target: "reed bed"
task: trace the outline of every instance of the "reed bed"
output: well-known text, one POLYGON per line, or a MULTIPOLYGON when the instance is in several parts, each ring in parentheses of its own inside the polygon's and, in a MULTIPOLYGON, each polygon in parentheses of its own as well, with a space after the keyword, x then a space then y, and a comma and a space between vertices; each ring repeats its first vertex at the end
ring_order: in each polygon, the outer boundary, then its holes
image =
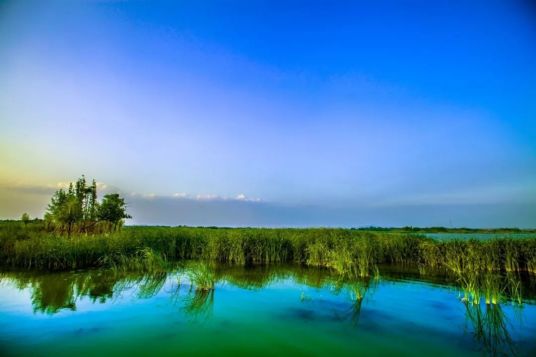
POLYGON ((471 274, 480 276, 486 273, 510 273, 529 272, 534 276, 536 272, 536 239, 495 238, 490 240, 456 240, 440 241, 417 234, 340 229, 275 229, 253 228, 134 227, 127 227, 119 232, 104 234, 80 234, 69 237, 43 231, 29 225, 11 225, 7 228, 0 223, 0 266, 44 270, 68 270, 93 267, 119 267, 127 265, 134 269, 150 269, 180 260, 200 260, 239 265, 260 265, 290 263, 329 268, 349 277, 366 277, 374 275, 378 265, 416 266, 422 274, 448 272, 459 276, 471 274))

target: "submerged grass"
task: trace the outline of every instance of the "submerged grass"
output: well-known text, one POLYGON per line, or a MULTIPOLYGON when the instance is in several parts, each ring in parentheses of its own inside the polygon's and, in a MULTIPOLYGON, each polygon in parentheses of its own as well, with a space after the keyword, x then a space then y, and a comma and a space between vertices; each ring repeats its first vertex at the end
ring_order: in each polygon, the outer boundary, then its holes
MULTIPOLYGON (((45 232, 29 225, 0 223, 0 262, 1 266, 43 270, 68 270, 92 267, 154 271, 162 269, 171 262, 183 260, 199 260, 240 265, 260 265, 288 263, 330 268, 347 278, 358 277, 362 278, 374 275, 378 265, 412 266, 418 268, 421 274, 448 272, 467 282, 468 286, 485 273, 509 273, 528 272, 536 275, 536 239, 525 239, 499 238, 488 240, 455 240, 439 241, 416 234, 342 229, 285 229, 158 227, 127 227, 120 232, 91 235, 82 234, 68 237, 45 232)), ((488 283, 479 278, 477 284, 481 287, 488 283)))

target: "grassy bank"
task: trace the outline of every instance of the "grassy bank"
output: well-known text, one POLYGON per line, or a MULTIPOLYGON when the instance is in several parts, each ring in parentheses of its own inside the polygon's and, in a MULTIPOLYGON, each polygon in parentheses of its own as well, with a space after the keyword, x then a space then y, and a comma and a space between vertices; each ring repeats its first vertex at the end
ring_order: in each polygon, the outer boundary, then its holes
POLYGON ((108 234, 65 236, 45 232, 36 225, 12 222, 0 224, 0 260, 3 267, 49 270, 66 270, 93 267, 108 267, 131 266, 135 269, 146 269, 173 261, 190 259, 213 261, 242 265, 257 264, 295 263, 305 265, 330 268, 344 275, 365 277, 373 274, 378 264, 392 264, 418 267, 423 273, 430 271, 444 271, 460 274, 471 272, 475 274, 495 272, 528 272, 536 274, 536 239, 494 239, 486 241, 437 241, 417 234, 339 229, 282 229, 157 227, 127 227, 120 232, 108 234))

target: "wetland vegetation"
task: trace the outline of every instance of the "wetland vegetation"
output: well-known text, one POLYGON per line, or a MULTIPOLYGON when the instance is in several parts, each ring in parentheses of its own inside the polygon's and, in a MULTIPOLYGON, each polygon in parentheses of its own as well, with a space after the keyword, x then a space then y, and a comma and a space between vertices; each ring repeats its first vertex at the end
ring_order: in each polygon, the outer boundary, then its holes
POLYGON ((364 277, 374 275, 376 266, 388 264, 416 267, 425 273, 450 273, 467 276, 488 273, 521 273, 536 274, 536 238, 515 239, 509 238, 496 238, 488 240, 464 240, 458 239, 440 240, 417 234, 368 231, 341 229, 293 229, 158 227, 126 227, 119 231, 103 233, 80 233, 71 236, 44 229, 46 222, 34 221, 29 223, 7 222, 0 224, 0 256, 3 267, 34 269, 59 270, 126 265, 143 267, 149 269, 156 264, 164 265, 170 262, 193 259, 243 265, 291 263, 310 266, 330 268, 344 275, 364 277))

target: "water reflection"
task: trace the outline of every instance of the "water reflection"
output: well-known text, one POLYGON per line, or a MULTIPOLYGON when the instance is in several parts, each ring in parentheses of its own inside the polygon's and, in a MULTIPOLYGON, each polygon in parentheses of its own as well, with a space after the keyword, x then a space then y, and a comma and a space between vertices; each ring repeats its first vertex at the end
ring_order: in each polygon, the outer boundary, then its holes
POLYGON ((347 284, 347 288, 350 292, 353 301, 352 308, 352 318, 353 324, 357 326, 361 314, 362 306, 364 300, 367 293, 372 288, 376 286, 376 283, 380 280, 377 278, 370 278, 366 279, 358 279, 351 281, 347 284))
POLYGON ((192 317, 209 317, 212 312, 214 301, 214 289, 208 290, 203 290, 191 289, 188 294, 184 300, 183 310, 192 317))
POLYGON ((145 275, 137 281, 138 291, 138 297, 143 298, 148 298, 152 297, 158 293, 163 287, 167 279, 168 273, 166 272, 156 272, 145 275))
MULTIPOLYGON (((227 284, 244 289, 261 289, 275 282, 290 279, 299 284, 316 289, 328 288, 334 294, 344 294, 348 296, 347 301, 336 313, 347 316, 337 316, 337 322, 345 320, 351 321, 354 326, 358 326, 362 312, 366 305, 366 298, 372 294, 381 280, 397 280, 401 276, 392 276, 388 273, 382 273, 382 278, 348 278, 324 269, 315 269, 292 266, 266 266, 251 268, 205 264, 197 262, 184 265, 170 271, 159 271, 148 273, 142 273, 114 270, 97 270, 91 271, 49 274, 26 272, 14 272, 0 274, 0 282, 8 282, 20 289, 29 289, 34 313, 54 314, 63 311, 75 311, 79 301, 85 297, 94 303, 105 303, 129 289, 133 290, 140 299, 150 298, 162 292, 170 296, 187 315, 195 319, 202 318, 210 318, 220 284, 227 284), (169 281, 174 282, 172 290, 163 289, 169 281)), ((521 276, 512 274, 500 275, 490 273, 476 278, 464 277, 457 280, 458 285, 453 287, 459 290, 461 303, 464 307, 467 326, 475 341, 490 355, 507 354, 514 354, 515 350, 510 331, 510 323, 503 309, 504 305, 512 304, 517 307, 520 315, 524 300, 534 298, 531 290, 523 288, 524 281, 521 276)), ((313 299, 302 293, 301 300, 304 304, 314 303, 313 299)), ((438 278, 426 277, 436 283, 438 278)), ((318 309, 322 309, 322 304, 317 304, 318 309)), ((310 311, 302 308, 301 313, 310 311)), ((454 283, 446 279, 446 283, 454 283)))
POLYGON ((130 272, 120 272, 112 270, 100 270, 75 273, 61 273, 49 274, 26 272, 19 272, 1 273, 0 281, 13 283, 19 290, 30 289, 32 304, 34 312, 53 314, 65 309, 76 311, 76 302, 83 298, 88 298, 94 303, 105 303, 125 290, 133 287, 137 288, 139 298, 149 298, 157 294, 164 285, 169 273, 165 272, 159 272, 143 274, 130 272))
POLYGON ((516 354, 515 347, 509 331, 509 321, 502 308, 503 304, 511 303, 520 314, 523 307, 522 282, 520 274, 508 272, 505 276, 492 271, 481 274, 459 274, 458 279, 461 286, 461 300, 465 307, 466 319, 470 324, 473 335, 487 353, 494 356, 516 354))
POLYGON ((49 275, 50 276, 45 276, 40 279, 31 279, 29 283, 31 285, 32 297, 32 304, 34 308, 34 312, 55 313, 62 309, 76 310, 75 299, 75 295, 72 287, 80 282, 76 279, 67 277, 61 280, 57 279, 53 276, 49 275))
POLYGON ((500 304, 477 304, 466 301, 464 303, 466 311, 466 319, 470 322, 475 340, 481 344, 485 351, 494 356, 501 355, 515 354, 515 347, 509 332, 508 325, 509 322, 500 304))

